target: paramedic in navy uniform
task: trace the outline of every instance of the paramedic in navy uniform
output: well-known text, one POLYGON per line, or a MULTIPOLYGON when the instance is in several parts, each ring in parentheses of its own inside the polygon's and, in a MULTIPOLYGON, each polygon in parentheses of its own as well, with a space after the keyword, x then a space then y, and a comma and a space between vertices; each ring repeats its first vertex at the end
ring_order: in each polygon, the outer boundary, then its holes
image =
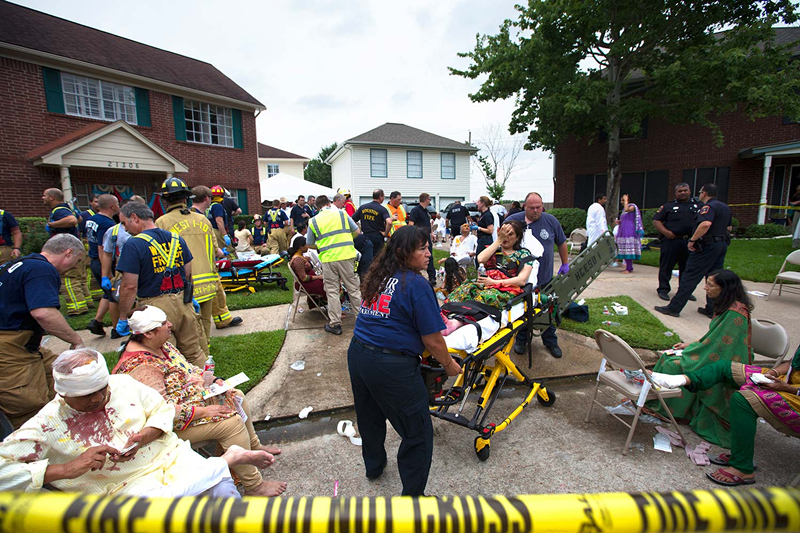
POLYGON ((381 475, 387 463, 385 444, 387 418, 402 439, 397 456, 398 467, 403 486, 402 495, 415 496, 424 495, 432 459, 433 431, 428 408, 428 392, 420 372, 420 356, 425 349, 441 364, 448 376, 457 376, 461 371, 459 364, 450 357, 441 331, 445 329, 435 295, 428 281, 419 273, 427 268, 430 254, 428 246, 429 233, 418 226, 402 226, 387 242, 383 260, 373 263, 362 284, 362 304, 348 352, 348 364, 367 477, 373 480, 381 475))

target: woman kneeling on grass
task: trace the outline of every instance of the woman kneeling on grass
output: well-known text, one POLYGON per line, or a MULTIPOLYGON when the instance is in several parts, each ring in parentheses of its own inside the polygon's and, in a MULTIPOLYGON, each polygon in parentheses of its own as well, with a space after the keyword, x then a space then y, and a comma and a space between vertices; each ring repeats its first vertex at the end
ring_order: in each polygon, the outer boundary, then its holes
MULTIPOLYGON (((697 371, 717 361, 748 364, 752 362, 751 331, 750 314, 753 306, 738 276, 733 271, 717 270, 707 277, 705 289, 709 297, 714 300, 714 308, 718 313, 711 321, 708 332, 697 342, 676 344, 674 348, 683 350, 682 356, 662 355, 654 368, 655 372, 678 375, 697 371)), ((684 389, 682 397, 664 400, 677 420, 687 420, 695 433, 708 442, 727 448, 731 447, 730 409, 732 390, 724 384, 707 389, 703 394, 684 389)), ((648 402, 648 406, 661 416, 667 416, 658 402, 648 402)))
MULTIPOLYGON (((202 396, 205 387, 203 370, 189 363, 177 349, 168 342, 172 325, 162 310, 153 306, 144 306, 134 310, 129 321, 132 334, 119 361, 113 370, 113 374, 126 374, 159 392, 175 409, 174 430, 177 436, 192 443, 215 439, 224 450, 235 444, 247 450, 263 450, 270 454, 279 454, 281 450, 262 445, 255 432, 247 400, 240 391, 233 389, 224 394, 207 399, 202 396), (236 410, 237 396, 247 417, 245 423, 236 410)), ((242 483, 246 496, 278 496, 286 490, 286 482, 266 482, 256 467, 249 465, 238 465, 231 468, 242 483)), ((213 378, 217 383, 222 384, 221 378, 213 378)))
POLYGON ((705 391, 717 386, 727 387, 732 393, 730 404, 730 427, 732 438, 729 454, 724 453, 710 461, 723 467, 712 473, 706 473, 707 477, 716 483, 727 486, 735 486, 755 483, 753 459, 755 438, 758 417, 762 417, 781 433, 800 438, 800 347, 791 362, 784 363, 773 369, 723 361, 718 361, 697 370, 680 375, 671 375, 654 372, 652 378, 655 384, 668 388, 682 387, 691 392, 705 391), (771 380, 759 379, 758 373, 771 380))

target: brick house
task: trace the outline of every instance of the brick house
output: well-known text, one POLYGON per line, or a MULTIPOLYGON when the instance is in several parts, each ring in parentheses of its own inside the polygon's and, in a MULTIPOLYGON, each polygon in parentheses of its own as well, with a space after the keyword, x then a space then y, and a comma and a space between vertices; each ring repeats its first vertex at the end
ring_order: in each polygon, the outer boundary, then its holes
POLYGON ((48 187, 59 187, 82 208, 87 208, 89 193, 112 192, 124 198, 136 193, 149 199, 168 175, 182 176, 189 184, 222 185, 232 191, 245 212, 260 212, 255 115, 266 107, 210 64, 156 48, 0 0, 0 141, 0 183, 3 191, 0 204, 19 216, 45 215, 47 210, 41 203, 41 192, 48 187))
MULTIPOLYGON (((620 194, 628 193, 636 204, 645 208, 656 208, 673 196, 674 186, 682 182, 688 182, 696 195, 703 184, 713 182, 720 187, 720 199, 733 205, 733 212, 743 226, 785 217, 785 211, 736 204, 753 204, 784 205, 800 183, 800 124, 780 115, 751 120, 743 113, 735 112, 719 117, 717 121, 724 135, 724 146, 716 146, 710 130, 702 126, 672 124, 662 120, 647 120, 639 136, 621 140, 621 156, 622 178, 620 194)), ((591 145, 587 139, 571 139, 556 147, 554 168, 554 207, 575 207, 586 208, 593 202, 596 193, 606 191, 607 143, 602 139, 595 139, 591 145)), ((780 43, 800 41, 800 28, 776 28, 776 40, 780 43)), ((800 56, 800 44, 794 50, 796 58, 800 56)))

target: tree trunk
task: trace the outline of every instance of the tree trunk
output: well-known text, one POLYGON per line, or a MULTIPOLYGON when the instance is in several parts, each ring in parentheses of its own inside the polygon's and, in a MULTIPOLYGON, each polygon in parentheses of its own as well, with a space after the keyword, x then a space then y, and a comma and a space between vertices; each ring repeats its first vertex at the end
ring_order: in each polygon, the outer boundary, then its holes
POLYGON ((607 98, 607 105, 609 109, 607 164, 606 214, 609 228, 613 228, 614 220, 619 217, 621 172, 620 163, 620 120, 619 113, 622 84, 622 79, 620 73, 620 58, 610 58, 609 72, 610 78, 613 82, 613 87, 607 98))

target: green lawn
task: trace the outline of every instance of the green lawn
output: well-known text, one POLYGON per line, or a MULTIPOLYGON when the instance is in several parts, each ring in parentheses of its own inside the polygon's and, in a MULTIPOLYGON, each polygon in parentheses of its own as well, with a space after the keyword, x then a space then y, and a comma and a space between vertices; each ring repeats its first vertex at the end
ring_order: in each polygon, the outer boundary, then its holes
MULTIPOLYGON (((793 251, 791 238, 781 238, 777 239, 734 239, 728 249, 725 261, 725 268, 733 270, 744 280, 759 282, 773 282, 786 256, 793 251)), ((644 251, 638 263, 658 267, 660 255, 658 251, 644 251)), ((787 269, 800 271, 800 267, 793 265, 787 265, 787 269)))
MULTIPOLYGON (((246 334, 221 337, 212 337, 211 344, 211 351, 216 363, 215 374, 226 379, 243 371, 250 379, 238 388, 244 392, 248 391, 258 384, 269 371, 283 344, 286 334, 284 330, 267 332, 257 332, 246 334)), ((109 370, 113 369, 119 357, 118 352, 109 352, 104 354, 109 370)))
MULTIPOLYGON (((279 272, 288 279, 287 285, 288 291, 281 290, 277 284, 273 283, 261 285, 257 283, 253 285, 257 293, 251 293, 245 290, 234 293, 226 293, 229 310, 233 312, 237 310, 272 306, 291 303, 293 294, 291 288, 291 276, 288 270, 288 265, 285 263, 273 269, 274 272, 279 272)), ((75 330, 85 329, 96 313, 97 306, 86 314, 75 317, 66 317, 69 325, 75 330)), ((63 313, 66 309, 66 304, 62 297, 60 306, 63 313)), ((110 317, 106 316, 105 325, 110 326, 110 317)))
POLYGON ((663 334, 669 330, 653 315, 629 296, 616 296, 604 298, 587 299, 586 304, 589 308, 589 321, 582 323, 564 318, 560 328, 593 338, 596 329, 605 329, 617 335, 626 341, 632 347, 654 350, 661 350, 669 348, 674 344, 681 341, 680 337, 676 334, 668 337, 663 334), (612 300, 628 308, 628 315, 624 316, 602 314, 603 307, 607 306, 614 314, 611 304, 612 300), (603 325, 602 321, 611 321, 620 323, 620 327, 603 325))

